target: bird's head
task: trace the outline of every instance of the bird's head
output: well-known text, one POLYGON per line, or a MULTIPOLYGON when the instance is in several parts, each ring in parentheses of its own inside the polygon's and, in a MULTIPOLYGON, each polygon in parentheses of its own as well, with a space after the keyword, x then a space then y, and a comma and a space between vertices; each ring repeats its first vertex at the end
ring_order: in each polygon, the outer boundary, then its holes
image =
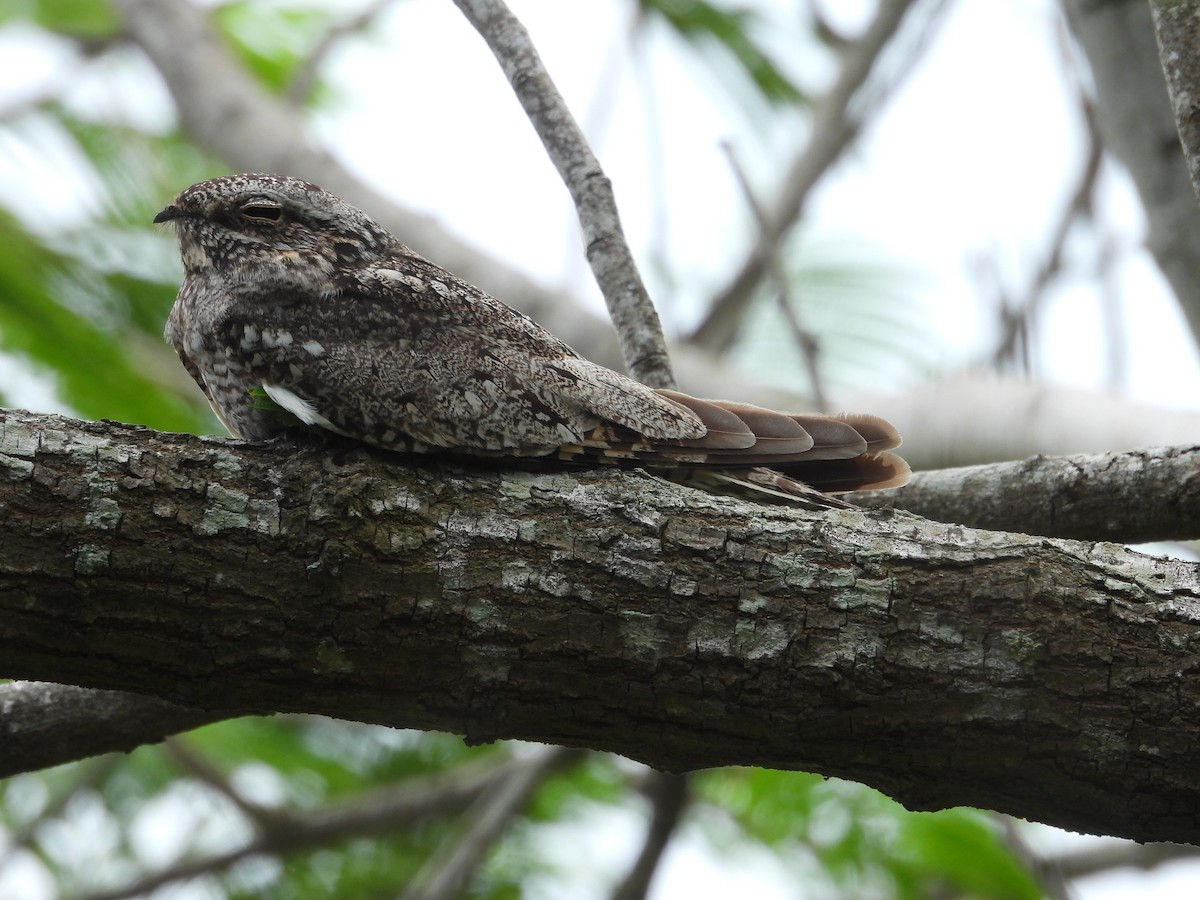
POLYGON ((187 275, 214 275, 234 283, 267 280, 277 285, 293 284, 306 278, 316 281, 329 280, 338 268, 363 266, 383 254, 395 240, 368 216, 316 185, 284 175, 244 174, 217 178, 191 185, 155 217, 155 223, 174 223, 187 275))

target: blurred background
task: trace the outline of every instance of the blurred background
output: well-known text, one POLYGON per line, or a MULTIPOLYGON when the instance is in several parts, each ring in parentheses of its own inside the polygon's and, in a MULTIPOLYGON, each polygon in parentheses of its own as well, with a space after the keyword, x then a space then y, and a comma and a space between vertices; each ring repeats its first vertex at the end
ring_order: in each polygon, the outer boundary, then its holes
MULTIPOLYGON (((1200 429, 1198 210, 1175 135, 1145 2, 961 1, 511 0, 613 182, 627 233, 670 338, 682 390, 779 406, 880 412, 898 423, 915 468, 1194 441, 1200 429)), ((413 248, 525 311, 594 360, 621 366, 567 193, 487 48, 450 0, 241 0, 0 0, 0 404, 207 434, 222 430, 160 334, 182 275, 173 238, 151 218, 188 183, 233 171, 277 171, 313 180, 367 211, 413 248)), ((666 780, 629 761, 595 754, 551 774, 475 855, 459 856, 480 807, 449 804, 417 817, 362 816, 357 828, 289 832, 286 824, 368 806, 395 785, 445 783, 536 752, 515 742, 467 749, 459 738, 293 716, 223 722, 153 747, 0 781, 0 898, 414 896, 449 859, 467 866, 470 897, 836 897, 1195 897, 1200 881, 1194 850, 1078 836, 969 809, 911 814, 869 787, 797 773, 728 769, 666 780)))

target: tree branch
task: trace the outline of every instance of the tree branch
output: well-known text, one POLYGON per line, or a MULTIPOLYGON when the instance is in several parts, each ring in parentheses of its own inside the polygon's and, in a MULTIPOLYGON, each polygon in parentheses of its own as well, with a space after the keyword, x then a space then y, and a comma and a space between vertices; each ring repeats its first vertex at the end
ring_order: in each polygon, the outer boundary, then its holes
MULTIPOLYGON (((773 286, 777 303, 791 332, 808 377, 810 392, 817 411, 828 412, 831 408, 819 365, 820 343, 816 336, 803 324, 790 283, 778 241, 763 244, 763 252, 766 256, 765 268, 773 286)), ((755 220, 758 229, 768 238, 769 225, 766 212, 757 197, 732 145, 723 141, 722 146, 743 197, 755 220)))
POLYGON ((192 729, 239 713, 203 710, 185 707, 155 697, 118 691, 91 690, 67 685, 31 682, 16 682, 0 686, 0 778, 114 751, 128 752, 144 744, 155 743, 174 733, 192 729))
POLYGON ((634 864, 621 883, 612 894, 612 900, 644 900, 664 852, 681 819, 689 801, 689 777, 657 772, 651 772, 643 791, 651 803, 651 816, 643 846, 634 864))
POLYGON ((573 198, 583 232, 587 255, 617 331, 629 374, 651 387, 670 388, 676 386, 658 316, 647 293, 621 227, 612 186, 541 61, 525 28, 501 0, 454 0, 457 6, 488 43, 573 198))
POLYGON ((488 852, 510 823, 528 804, 538 787, 554 772, 580 760, 582 756, 579 752, 560 747, 541 748, 507 779, 497 783, 468 810, 469 826, 461 836, 443 845, 426 863, 414 879, 412 886, 401 895, 402 900, 450 900, 462 896, 474 873, 484 861, 488 852))
POLYGON ((0 429, 0 675, 144 692, 198 708, 263 707, 465 734, 473 742, 507 736, 618 752, 672 772, 734 763, 821 772, 871 783, 912 807, 983 806, 1071 828, 1150 840, 1190 840, 1200 825, 1200 752, 1190 723, 1200 687, 1200 573, 1195 565, 1126 552, 1121 547, 980 531, 858 509, 813 513, 710 496, 633 471, 515 472, 413 461, 356 447, 248 445, 156 433, 142 428, 6 412, 0 429))
POLYGON ((955 522, 977 528, 1089 540, 1139 543, 1200 538, 1200 448, 1195 445, 1112 454, 1059 457, 1036 456, 1022 461, 916 473, 909 484, 900 489, 846 495, 851 502, 872 509, 903 509, 936 521, 955 522))

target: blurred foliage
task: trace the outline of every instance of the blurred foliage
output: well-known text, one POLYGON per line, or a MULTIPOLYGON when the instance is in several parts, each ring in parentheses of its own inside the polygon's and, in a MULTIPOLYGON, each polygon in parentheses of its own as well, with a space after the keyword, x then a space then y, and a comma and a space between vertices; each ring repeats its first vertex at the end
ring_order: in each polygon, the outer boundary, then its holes
POLYGON ((940 344, 931 328, 932 314, 923 310, 918 273, 884 263, 860 240, 845 246, 828 241, 816 247, 802 234, 789 241, 789 296, 783 299, 771 284, 764 284, 755 297, 729 354, 763 381, 792 391, 809 387, 809 372, 798 348, 802 345, 781 305, 789 302, 796 320, 816 341, 817 370, 829 395, 842 396, 875 390, 881 382, 892 385, 915 384, 930 377, 937 369, 940 344))
MULTIPOLYGON (((78 204, 52 215, 18 202, 15 188, 0 189, 0 348, 54 381, 63 404, 84 416, 114 418, 167 429, 214 432, 217 424, 160 335, 181 274, 172 236, 150 224, 155 213, 182 186, 222 172, 225 167, 196 148, 170 121, 150 126, 117 103, 94 105, 71 99, 69 78, 59 93, 0 111, 0 156, 71 158, 81 190, 78 204)), ((467 748, 458 737, 409 732, 303 717, 235 720, 203 728, 179 740, 216 772, 216 781, 181 764, 179 755, 158 746, 16 777, 0 784, 0 823, 8 839, 0 864, 0 895, 19 878, 53 896, 128 883, 172 865, 237 850, 261 828, 229 799, 234 789, 261 806, 300 813, 370 795, 371 791, 521 752, 519 745, 467 748)), ((766 848, 797 876, 797 892, 884 896, 1037 897, 1041 891, 1005 846, 992 820, 967 810, 913 815, 867 787, 800 774, 734 768, 697 775, 684 835, 726 855, 748 845, 766 848)), ((583 763, 549 778, 491 855, 470 891, 474 897, 601 895, 620 880, 626 860, 616 858, 595 884, 580 884, 577 845, 553 858, 553 833, 593 835, 614 827, 639 829, 646 813, 638 787, 639 765, 595 754, 583 763)), ((191 896, 253 897, 394 896, 444 841, 460 833, 466 816, 450 814, 275 857, 257 856, 201 876, 191 896)), ((829 371, 862 370, 861 352, 839 333, 837 323, 852 320, 855 335, 876 334, 881 358, 902 358, 914 325, 899 303, 863 301, 880 295, 888 273, 818 264, 798 276, 806 322, 822 336, 829 371)), ((212 19, 259 81, 275 93, 285 93, 325 34, 345 13, 338 5, 243 2, 219 4, 212 19)), ((641 0, 643 14, 669 27, 703 59, 733 59, 757 99, 785 109, 805 96, 754 36, 761 22, 753 11, 699 0, 641 0)), ((77 42, 71 66, 83 66, 96 54, 123 53, 115 11, 98 0, 19 0, 0 5, 0 26, 21 26, 77 42)), ((796 356, 790 345, 762 344, 763 330, 781 331, 771 303, 760 303, 746 338, 779 361, 796 356)))
MULTIPOLYGON (((242 61, 264 86, 278 94, 286 93, 322 39, 342 18, 340 7, 297 6, 291 7, 263 3, 258 0, 224 3, 215 10, 214 21, 229 39, 242 61)), ((316 105, 313 95, 305 98, 312 105, 316 105)), ((322 98, 326 95, 319 90, 315 98, 322 98)))
MULTIPOLYGON (((882 896, 922 900, 931 896, 998 898, 1041 898, 1041 887, 1013 856, 993 818, 973 810, 957 809, 934 813, 911 813, 879 792, 851 783, 810 774, 741 768, 706 773, 697 778, 697 794, 731 816, 741 833, 775 849, 783 860, 817 861, 817 873, 804 872, 807 881, 822 876, 840 896, 882 896)), ((722 846, 721 829, 710 827, 715 848, 722 846)))
POLYGON ((9 21, 29 21, 46 30, 84 39, 96 39, 109 37, 117 31, 119 18, 112 5, 104 0, 26 0, 6 0, 5 4, 0 4, 0 24, 9 21))
POLYGON ((650 21, 660 17, 678 35, 703 53, 711 46, 719 48, 729 56, 766 101, 774 105, 788 106, 804 99, 804 92, 779 67, 760 43, 755 41, 755 31, 763 24, 760 16, 752 8, 719 6, 700 0, 641 0, 641 9, 650 21))

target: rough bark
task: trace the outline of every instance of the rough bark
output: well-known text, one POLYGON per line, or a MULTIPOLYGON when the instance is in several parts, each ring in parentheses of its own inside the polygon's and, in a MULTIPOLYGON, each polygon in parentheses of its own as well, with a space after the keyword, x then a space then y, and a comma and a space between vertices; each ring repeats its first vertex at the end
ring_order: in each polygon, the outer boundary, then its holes
POLYGON ((814 771, 866 781, 918 809, 970 803, 1080 830, 1151 840, 1195 841, 1200 833, 1200 749, 1193 730, 1200 687, 1200 576, 1195 565, 1133 554, 1119 547, 978 531, 880 512, 811 513, 704 495, 636 472, 526 473, 408 461, 344 446, 253 446, 9 412, 0 421, 0 675, 151 694, 187 706, 303 711, 393 725, 452 731, 476 741, 515 737, 615 751, 672 771, 740 763, 814 771))
POLYGON ((236 714, 180 706, 155 697, 119 691, 104 691, 50 683, 16 682, 0 686, 0 778, 108 752, 130 751, 143 744, 159 742, 171 734, 192 729, 236 714))
POLYGON ((1082 539, 1137 543, 1200 539, 1200 448, 1193 445, 1111 454, 1062 457, 1039 456, 1015 462, 916 473, 909 484, 900 489, 848 495, 849 500, 865 507, 903 509, 933 520, 965 524, 978 528, 1082 539))

